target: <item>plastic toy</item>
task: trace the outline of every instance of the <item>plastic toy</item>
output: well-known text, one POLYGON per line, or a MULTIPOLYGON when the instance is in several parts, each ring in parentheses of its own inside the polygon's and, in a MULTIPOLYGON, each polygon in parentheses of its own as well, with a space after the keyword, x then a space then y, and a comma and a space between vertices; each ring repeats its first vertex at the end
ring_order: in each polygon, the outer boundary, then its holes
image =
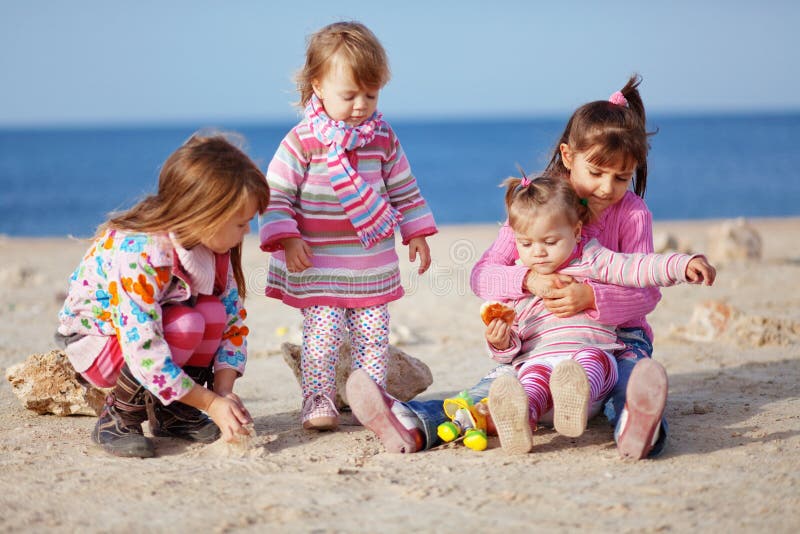
POLYGON ((437 434, 444 442, 448 443, 461 439, 466 447, 473 450, 480 451, 487 449, 486 418, 488 411, 488 400, 484 398, 476 405, 466 390, 459 393, 456 397, 445 399, 443 405, 445 413, 451 420, 438 425, 437 434))

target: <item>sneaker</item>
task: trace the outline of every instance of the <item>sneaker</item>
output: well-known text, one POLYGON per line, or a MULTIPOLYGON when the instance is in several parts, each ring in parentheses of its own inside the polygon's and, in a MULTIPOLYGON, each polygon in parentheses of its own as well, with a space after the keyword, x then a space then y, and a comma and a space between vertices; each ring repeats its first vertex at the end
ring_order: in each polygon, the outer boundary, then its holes
POLYGON ((174 402, 166 406, 156 401, 153 411, 154 416, 150 421, 150 430, 154 436, 165 437, 173 437, 206 444, 216 441, 221 435, 220 429, 206 414, 195 408, 175 400, 174 402))
POLYGON ((587 425, 590 400, 590 387, 585 370, 577 361, 569 359, 558 363, 553 370, 549 382, 553 403, 553 426, 558 433, 569 437, 577 437, 582 435, 587 425))
POLYGON ((659 429, 666 403, 668 384, 666 372, 659 363, 649 358, 645 358, 636 363, 627 384, 625 408, 620 416, 620 420, 616 437, 618 450, 621 457, 628 459, 638 460, 646 457, 658 439, 659 429))
POLYGON ((302 422, 303 428, 311 430, 335 430, 338 426, 338 412, 333 401, 327 394, 317 393, 308 396, 304 399, 302 409, 302 422))
POLYGON ((92 440, 103 448, 107 452, 116 456, 140 458, 148 458, 155 456, 155 449, 151 440, 144 436, 140 422, 146 417, 119 411, 115 405, 114 395, 110 395, 99 417, 92 433, 92 440))
POLYGON ((386 450, 391 453, 412 453, 423 449, 423 441, 419 418, 409 409, 400 402, 390 396, 370 378, 367 372, 362 369, 356 369, 350 375, 346 384, 346 396, 352 412, 360 423, 369 430, 376 434, 386 450))
POLYGON ((489 390, 489 409, 503 450, 510 454, 524 454, 529 452, 533 447, 528 398, 526 393, 522 386, 515 376, 508 374, 500 376, 493 381, 489 390))

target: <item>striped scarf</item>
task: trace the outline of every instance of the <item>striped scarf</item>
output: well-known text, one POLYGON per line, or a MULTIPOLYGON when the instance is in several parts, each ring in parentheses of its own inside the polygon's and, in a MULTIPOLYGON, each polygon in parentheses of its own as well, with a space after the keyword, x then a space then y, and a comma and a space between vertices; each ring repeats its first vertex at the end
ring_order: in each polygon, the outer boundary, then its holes
POLYGON ((332 187, 355 230, 363 246, 368 249, 383 239, 391 235, 397 222, 401 219, 401 214, 393 207, 368 183, 362 178, 349 162, 346 152, 364 146, 374 139, 375 133, 382 123, 382 115, 377 111, 363 123, 355 127, 349 127, 342 121, 334 121, 328 116, 317 96, 313 95, 305 110, 305 116, 316 139, 328 147, 327 162, 330 180, 332 187))

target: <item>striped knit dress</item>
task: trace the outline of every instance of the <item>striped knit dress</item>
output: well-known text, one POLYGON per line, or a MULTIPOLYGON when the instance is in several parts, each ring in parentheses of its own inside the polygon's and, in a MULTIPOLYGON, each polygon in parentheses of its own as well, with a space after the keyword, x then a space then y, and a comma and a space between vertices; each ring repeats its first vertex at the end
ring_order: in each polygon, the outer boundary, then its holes
MULTIPOLYGON (((368 249, 363 247, 330 182, 327 161, 328 148, 318 141, 310 130, 307 120, 303 120, 288 133, 281 143, 267 170, 267 178, 271 192, 270 205, 259 221, 261 249, 271 253, 265 294, 298 308, 316 305, 355 308, 379 305, 398 299, 403 295, 393 234, 368 249), (289 273, 280 240, 291 237, 303 238, 312 250, 312 267, 298 273, 289 273)), ((372 141, 363 147, 348 153, 350 162, 363 178, 388 202, 400 212, 401 219, 399 224, 403 245, 413 238, 434 235, 437 231, 431 211, 421 194, 398 139, 388 124, 384 121, 372 141)))
MULTIPOLYGON (((578 350, 589 347, 610 351, 625 347, 617 341, 616 325, 601 324, 583 312, 568 318, 558 318, 547 310, 541 298, 533 296, 511 301, 517 314, 511 333, 511 346, 505 350, 499 350, 488 344, 492 358, 502 363, 512 363, 516 366, 527 360, 540 357, 568 358, 578 350)), ((670 286, 686 281, 686 266, 694 256, 683 254, 625 254, 613 252, 601 246, 597 240, 592 239, 586 243, 578 246, 565 267, 559 268, 558 273, 573 276, 577 281, 594 280, 604 283, 630 287, 670 286)))

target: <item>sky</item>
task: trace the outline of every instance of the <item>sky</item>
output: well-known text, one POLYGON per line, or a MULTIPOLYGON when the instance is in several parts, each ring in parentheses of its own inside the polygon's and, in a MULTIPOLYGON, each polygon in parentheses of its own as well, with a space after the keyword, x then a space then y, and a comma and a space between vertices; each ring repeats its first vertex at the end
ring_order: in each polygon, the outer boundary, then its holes
POLYGON ((339 20, 359 20, 371 28, 387 49, 393 77, 380 95, 380 108, 388 119, 419 119, 562 116, 586 101, 604 98, 622 86, 632 72, 643 76, 641 91, 649 113, 678 114, 800 111, 800 3, 794 0, 622 1, 495 1, 405 0, 392 2, 318 1, 220 1, 0 0, 0 127, 61 126, 205 122, 219 120, 247 123, 292 121, 297 116, 293 75, 303 62, 306 37, 321 26, 339 20))

